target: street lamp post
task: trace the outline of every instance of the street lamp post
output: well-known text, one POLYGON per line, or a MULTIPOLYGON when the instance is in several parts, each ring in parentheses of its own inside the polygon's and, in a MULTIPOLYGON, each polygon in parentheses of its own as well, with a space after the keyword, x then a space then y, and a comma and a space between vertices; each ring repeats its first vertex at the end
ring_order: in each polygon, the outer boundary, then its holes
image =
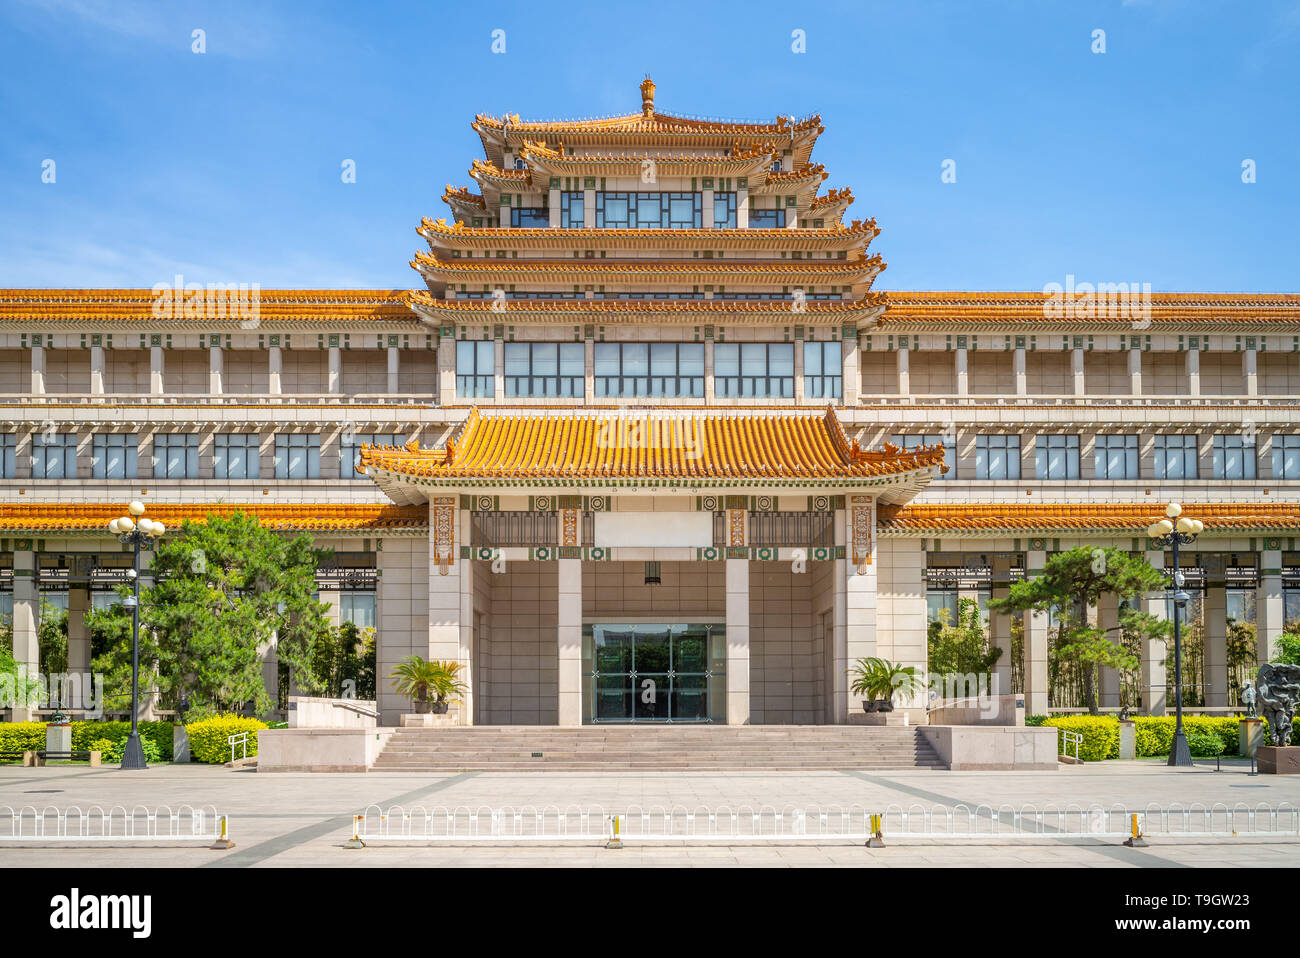
POLYGON ((133 564, 128 573, 132 581, 132 595, 125 601, 132 611, 132 678, 131 729, 123 750, 121 769, 145 769, 147 764, 138 733, 139 667, 139 611, 141 546, 150 544, 164 534, 166 530, 163 523, 144 517, 145 506, 137 500, 128 505, 129 515, 111 520, 108 524, 108 531, 117 536, 120 542, 133 548, 133 564))
POLYGON ((1176 726, 1167 765, 1184 767, 1194 765, 1183 728, 1180 612, 1187 604, 1189 596, 1183 588, 1184 577, 1179 567, 1179 546, 1191 544, 1204 529, 1204 522, 1183 516, 1181 504, 1171 502, 1166 509, 1166 517, 1150 525, 1147 531, 1154 544, 1162 548, 1167 545, 1172 550, 1174 598, 1173 620, 1174 630, 1176 726))

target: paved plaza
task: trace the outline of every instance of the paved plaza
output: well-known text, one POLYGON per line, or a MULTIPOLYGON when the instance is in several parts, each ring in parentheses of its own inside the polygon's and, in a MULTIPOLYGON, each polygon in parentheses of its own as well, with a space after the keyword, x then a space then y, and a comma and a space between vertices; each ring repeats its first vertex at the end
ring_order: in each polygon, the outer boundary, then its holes
POLYGON ((95 867, 103 866, 234 867, 271 866, 727 866, 1023 866, 1150 867, 1300 865, 1300 837, 1152 838, 1147 849, 1126 849, 1114 838, 895 839, 876 851, 848 841, 765 843, 760 845, 631 843, 621 850, 606 850, 597 841, 579 845, 457 845, 417 843, 345 850, 352 815, 369 806, 600 806, 610 811, 652 805, 696 807, 860 805, 883 810, 886 805, 1122 805, 1137 810, 1151 804, 1300 805, 1300 780, 1249 775, 1249 766, 1233 761, 1181 771, 1145 761, 1087 765, 1034 773, 921 771, 881 772, 632 773, 270 774, 194 765, 159 766, 137 773, 72 766, 38 768, 0 767, 0 806, 54 806, 211 805, 230 817, 234 850, 212 851, 200 845, 157 847, 140 844, 87 847, 28 844, 0 846, 7 866, 95 867))

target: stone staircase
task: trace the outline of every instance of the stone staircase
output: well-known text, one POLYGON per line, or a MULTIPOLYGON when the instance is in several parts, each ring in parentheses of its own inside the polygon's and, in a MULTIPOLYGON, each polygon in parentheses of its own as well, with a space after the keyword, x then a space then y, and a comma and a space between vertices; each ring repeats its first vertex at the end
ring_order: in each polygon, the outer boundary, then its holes
POLYGON ((611 725, 574 728, 510 726, 396 729, 370 771, 380 772, 487 771, 728 770, 889 770, 946 767, 916 727, 806 726, 646 726, 611 725))

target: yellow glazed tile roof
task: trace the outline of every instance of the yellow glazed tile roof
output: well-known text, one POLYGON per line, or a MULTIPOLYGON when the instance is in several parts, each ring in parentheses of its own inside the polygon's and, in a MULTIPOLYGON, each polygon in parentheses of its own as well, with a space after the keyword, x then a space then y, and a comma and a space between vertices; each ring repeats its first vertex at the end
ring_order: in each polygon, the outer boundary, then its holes
POLYGON ((358 470, 373 476, 376 470, 417 478, 524 479, 547 478, 624 479, 876 479, 943 466, 942 446, 905 453, 893 446, 869 453, 848 440, 832 409, 822 413, 673 411, 617 412, 582 410, 535 414, 484 414, 475 409, 443 448, 363 446, 358 470))
MULTIPOLYGON (((1158 504, 1138 503, 1052 504, 918 504, 880 507, 879 524, 882 532, 953 536, 994 533, 1110 532, 1144 537, 1147 526, 1163 517, 1163 510, 1158 504)), ((1207 532, 1259 531, 1283 533, 1300 531, 1300 503, 1273 502, 1269 503, 1183 503, 1184 515, 1204 521, 1207 532)))
MULTIPOLYGON (((1106 298, 1100 294, 1091 300, 1074 300, 1067 316, 1052 317, 1048 294, 1030 291, 969 292, 965 291, 888 291, 890 307, 880 325, 950 326, 985 327, 1040 325, 1094 325, 1119 324, 1134 329, 1135 316, 1121 310, 1112 310, 1106 298)), ((1150 320, 1154 324, 1233 326, 1256 324, 1300 323, 1300 293, 1230 293, 1150 292, 1149 297, 1150 320)), ((1129 306, 1142 306, 1140 301, 1128 301, 1129 306)))
MULTIPOLYGON (((160 297, 150 289, 84 289, 18 288, 0 290, 0 321, 46 322, 103 322, 126 321, 166 322, 181 321, 209 324, 222 317, 215 315, 211 306, 199 300, 196 306, 201 315, 158 316, 155 309, 160 297)), ((258 320, 265 323, 399 322, 408 324, 416 321, 409 304, 409 290, 262 289, 257 291, 258 320)), ((186 304, 184 300, 172 308, 175 313, 187 312, 186 304)), ((236 322, 241 318, 228 309, 225 321, 236 322)))
MULTIPOLYGON (((190 503, 182 504, 146 502, 146 515, 174 530, 185 520, 203 523, 209 515, 227 516, 239 512, 257 517, 261 525, 277 531, 341 532, 393 532, 427 528, 427 510, 388 504, 280 504, 190 503)), ((55 534, 77 532, 105 532, 109 520, 126 514, 126 503, 9 503, 0 503, 0 533, 55 534)))

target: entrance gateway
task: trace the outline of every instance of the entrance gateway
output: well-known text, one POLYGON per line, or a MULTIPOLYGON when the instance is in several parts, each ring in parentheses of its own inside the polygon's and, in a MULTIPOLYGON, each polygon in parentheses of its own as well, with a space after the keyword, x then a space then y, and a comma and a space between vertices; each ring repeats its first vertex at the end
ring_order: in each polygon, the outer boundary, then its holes
POLYGON ((585 624, 583 631, 583 723, 726 723, 726 636, 723 622, 701 623, 624 622, 585 624))

